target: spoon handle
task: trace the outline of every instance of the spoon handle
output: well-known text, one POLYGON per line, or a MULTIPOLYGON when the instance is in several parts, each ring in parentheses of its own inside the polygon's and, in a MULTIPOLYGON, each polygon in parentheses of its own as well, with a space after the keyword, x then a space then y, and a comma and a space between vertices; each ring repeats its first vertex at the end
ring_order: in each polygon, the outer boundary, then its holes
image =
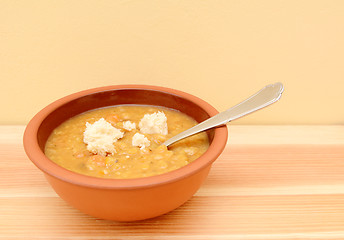
POLYGON ((217 126, 223 125, 231 121, 241 117, 265 107, 279 100, 284 89, 282 83, 277 83, 268 85, 263 88, 252 96, 231 108, 212 117, 185 131, 182 132, 162 143, 167 146, 171 145, 171 144, 184 138, 217 126))

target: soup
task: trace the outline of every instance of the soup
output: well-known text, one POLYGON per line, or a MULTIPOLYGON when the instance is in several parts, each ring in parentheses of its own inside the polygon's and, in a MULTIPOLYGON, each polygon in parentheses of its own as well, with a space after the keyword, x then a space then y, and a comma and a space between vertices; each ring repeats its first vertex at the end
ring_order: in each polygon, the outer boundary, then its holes
POLYGON ((197 124, 195 120, 185 114, 171 109, 153 106, 135 105, 119 105, 121 106, 108 107, 89 111, 73 117, 63 123, 52 132, 45 145, 45 153, 47 157, 57 164, 65 168, 78 173, 96 177, 122 179, 146 177, 165 173, 183 167, 201 156, 209 146, 207 133, 199 133, 175 143, 168 148, 161 143, 173 136, 197 124))

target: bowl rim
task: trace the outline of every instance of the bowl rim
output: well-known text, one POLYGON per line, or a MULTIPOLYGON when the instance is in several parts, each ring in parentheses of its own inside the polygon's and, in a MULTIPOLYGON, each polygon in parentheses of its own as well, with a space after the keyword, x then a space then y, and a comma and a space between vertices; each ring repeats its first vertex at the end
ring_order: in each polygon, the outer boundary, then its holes
POLYGON ((213 106, 201 99, 188 93, 174 89, 165 87, 149 85, 129 84, 125 85, 113 85, 94 88, 89 89, 70 94, 51 103, 38 112, 29 122, 24 131, 23 143, 25 152, 29 158, 40 170, 49 175, 66 182, 87 187, 103 189, 126 189, 147 188, 180 180, 196 173, 210 164, 221 154, 226 145, 228 134, 226 125, 215 128, 213 140, 206 152, 196 160, 178 169, 162 174, 148 177, 129 179, 112 179, 89 176, 74 172, 64 168, 55 163, 45 156, 44 152, 39 147, 37 136, 38 130, 44 119, 53 111, 67 103, 75 99, 88 95, 100 92, 116 90, 150 90, 162 92, 171 95, 176 95, 194 103, 202 108, 211 116, 215 116, 218 112, 213 106))

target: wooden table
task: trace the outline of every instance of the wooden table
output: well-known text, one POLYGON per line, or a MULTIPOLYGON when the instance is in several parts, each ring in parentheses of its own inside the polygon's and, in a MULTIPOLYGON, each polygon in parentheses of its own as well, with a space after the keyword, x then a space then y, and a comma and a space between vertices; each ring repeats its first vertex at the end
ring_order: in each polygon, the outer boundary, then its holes
POLYGON ((174 239, 320 239, 344 239, 344 126, 242 126, 230 125, 229 130, 229 139, 227 147, 219 159, 215 162, 208 178, 196 195, 182 206, 172 212, 157 218, 133 223, 119 223, 94 218, 86 215, 71 207, 58 197, 48 184, 43 175, 27 158, 22 147, 22 136, 25 126, 0 126, 0 239, 174 239))

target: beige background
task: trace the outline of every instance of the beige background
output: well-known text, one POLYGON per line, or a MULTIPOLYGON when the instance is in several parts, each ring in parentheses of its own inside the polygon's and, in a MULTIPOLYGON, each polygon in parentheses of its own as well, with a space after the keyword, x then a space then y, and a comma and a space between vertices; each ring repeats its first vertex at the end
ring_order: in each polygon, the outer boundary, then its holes
POLYGON ((89 88, 107 85, 135 83, 161 85, 185 91, 205 99, 221 111, 237 103, 267 84, 279 81, 285 84, 285 92, 280 102, 257 113, 238 120, 234 124, 344 124, 344 10, 344 1, 315 0, 303 1, 296 0, 286 1, 271 0, 251 1, 217 1, 212 0, 166 1, 155 0, 85 1, 80 0, 52 1, 0 0, 0 77, 1 81, 0 104, 0 124, 25 124, 38 111, 50 102, 73 92, 89 88))

